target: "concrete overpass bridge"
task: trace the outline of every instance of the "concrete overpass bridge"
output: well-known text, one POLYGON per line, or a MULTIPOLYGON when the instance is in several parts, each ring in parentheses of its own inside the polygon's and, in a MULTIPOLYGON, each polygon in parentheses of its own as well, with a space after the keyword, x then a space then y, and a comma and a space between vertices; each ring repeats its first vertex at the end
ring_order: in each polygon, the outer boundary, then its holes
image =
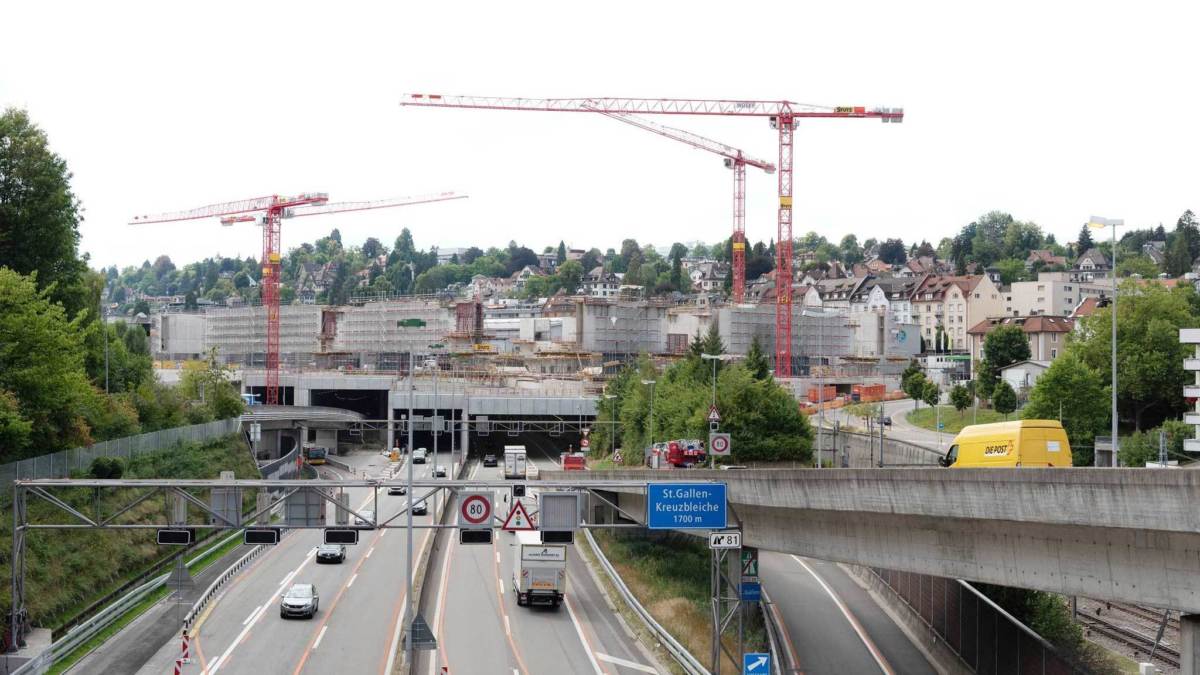
MULTIPOLYGON (((1195 616, 1200 609, 1200 472, 1145 469, 873 469, 821 470, 653 471, 639 470, 588 472, 589 480, 713 480, 727 483, 732 525, 740 523, 746 545, 820 559, 1167 608, 1195 616)), ((616 489, 609 495, 626 515, 643 516, 646 506, 643 491, 616 489)), ((543 471, 541 478, 554 481, 578 479, 578 473, 543 471)))

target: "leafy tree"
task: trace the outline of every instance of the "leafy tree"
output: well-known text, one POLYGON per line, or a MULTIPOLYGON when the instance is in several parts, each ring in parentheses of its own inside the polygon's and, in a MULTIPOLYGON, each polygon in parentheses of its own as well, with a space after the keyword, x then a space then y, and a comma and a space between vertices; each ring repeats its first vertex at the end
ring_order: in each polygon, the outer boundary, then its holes
POLYGON ((1004 414, 1007 420, 1007 415, 1015 411, 1017 406, 1017 399, 1016 394, 1012 387, 1006 381, 1002 380, 994 386, 992 401, 994 409, 998 412, 1004 414))
POLYGON ((839 247, 842 259, 847 265, 852 265, 861 261, 863 257, 862 249, 859 245, 857 238, 854 234, 847 234, 840 240, 839 247))
POLYGON ((1025 273, 1024 261, 1016 258, 1007 258, 996 262, 993 264, 999 270, 1002 284, 1010 284, 1023 278, 1025 273))
POLYGON ((744 362, 744 366, 751 375, 759 380, 767 380, 771 378, 769 359, 763 351, 757 336, 754 336, 744 362))
POLYGON ((195 311, 199 309, 196 295, 194 291, 190 290, 185 294, 184 306, 185 310, 191 311, 195 311))
POLYGON ((907 392, 909 380, 918 375, 923 375, 922 369, 919 363, 915 360, 911 360, 901 375, 901 390, 907 392))
POLYGON ((214 419, 226 419, 242 414, 244 407, 240 393, 230 380, 228 372, 218 363, 215 347, 204 362, 190 362, 186 364, 180 379, 179 391, 191 402, 192 411, 200 413, 204 421, 214 419))
POLYGON ((558 286, 563 289, 569 294, 576 293, 581 284, 584 271, 580 262, 571 260, 564 262, 560 265, 556 274, 558 286))
POLYGON ((1091 448, 1095 435, 1103 432, 1110 422, 1110 394, 1100 373, 1086 364, 1074 351, 1069 350, 1053 361, 1050 366, 1039 378, 1029 394, 1029 399, 1021 414, 1027 419, 1061 419, 1072 446, 1074 464, 1079 467, 1093 464, 1093 452, 1091 448))
MULTIPOLYGON (((1155 425, 1163 419, 1177 416, 1185 409, 1181 388, 1192 380, 1183 369, 1183 359, 1191 356, 1191 350, 1179 342, 1179 329, 1200 325, 1194 309, 1200 302, 1190 284, 1168 289, 1155 281, 1141 285, 1126 281, 1120 289, 1117 356, 1118 362, 1118 408, 1124 420, 1132 420, 1137 430, 1155 425)), ((1067 346, 1106 381, 1110 370, 1111 348, 1111 308, 1103 307, 1081 321, 1078 338, 1067 346)))
POLYGON ((904 264, 907 260, 907 255, 902 239, 890 238, 880 244, 878 257, 882 261, 889 264, 896 265, 904 264))
POLYGON ((1189 209, 1184 212, 1177 221, 1176 228, 1176 236, 1182 235, 1186 237, 1188 244, 1190 258, 1193 260, 1200 256, 1200 224, 1198 224, 1194 213, 1189 209))
POLYGON ((556 261, 557 265, 561 265, 567 261, 567 251, 564 243, 561 239, 557 249, 556 261))
POLYGON ((1091 233, 1091 228, 1085 223, 1081 228, 1081 229, 1076 242, 1076 256, 1081 255, 1089 249, 1095 246, 1091 233))
POLYGON ((931 407, 936 406, 940 398, 940 390, 936 383, 927 379, 924 383, 923 389, 921 393, 921 400, 931 407))
POLYGON ((914 402, 914 409, 918 408, 920 403, 924 398, 926 389, 927 379, 923 373, 918 372, 903 380, 902 385, 903 390, 914 402))
POLYGON ((995 328, 985 338, 983 348, 983 358, 979 365, 978 383, 980 397, 987 399, 991 399, 999 378, 999 370, 1011 364, 1030 359, 1031 354, 1029 344, 1021 327, 1014 325, 1003 325, 995 328))
MULTIPOLYGON (((1129 255, 1122 258, 1118 261, 1117 273, 1119 277, 1125 277, 1137 275, 1141 278, 1148 279, 1153 279, 1157 278, 1160 272, 1159 268, 1148 256, 1141 255, 1140 250, 1137 254, 1129 255)), ((1187 270, 1190 271, 1190 263, 1187 270)))
POLYGON ((470 265, 476 261, 476 260, 484 255, 483 251, 477 247, 472 246, 465 251, 460 259, 460 262, 465 265, 470 265))
POLYGON ((147 301, 143 299, 136 302, 133 309, 133 313, 135 316, 140 313, 141 314, 150 315, 150 309, 149 305, 147 301))
POLYGON ((955 409, 960 413, 960 417, 964 416, 964 411, 973 403, 970 391, 964 386, 960 384, 954 386, 950 392, 950 400, 955 409))
MULTIPOLYGON (((1180 233, 1176 233, 1167 249, 1165 262, 1166 272, 1174 277, 1179 277, 1191 271, 1192 263, 1187 238, 1180 233)), ((1119 265, 1124 265, 1123 261, 1119 265)))
POLYGON ((70 186, 71 174, 64 160, 50 150, 46 134, 32 122, 25 111, 11 108, 0 115, 0 264, 26 276, 35 272, 39 289, 52 289, 48 299, 62 303, 69 317, 74 317, 82 309, 94 307, 81 287, 86 264, 76 256, 79 237, 80 205, 70 186))
POLYGON ((364 243, 362 249, 362 254, 369 260, 374 260, 379 256, 387 253, 386 248, 376 237, 368 237, 364 243))
POLYGON ((936 257, 936 251, 932 245, 927 241, 923 240, 914 252, 916 257, 936 257))

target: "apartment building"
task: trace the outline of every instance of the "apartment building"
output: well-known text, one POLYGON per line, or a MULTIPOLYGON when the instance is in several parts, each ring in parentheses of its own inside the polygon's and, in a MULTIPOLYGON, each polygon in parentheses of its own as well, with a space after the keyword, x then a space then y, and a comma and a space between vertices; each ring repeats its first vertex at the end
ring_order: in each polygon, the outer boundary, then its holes
POLYGON ((994 282, 985 275, 945 276, 930 276, 924 278, 913 293, 911 299, 913 323, 919 326, 921 335, 929 345, 935 337, 939 326, 946 332, 951 350, 964 350, 968 348, 967 329, 987 317, 1000 315, 1004 306, 1004 296, 994 282))
POLYGON ((864 312, 877 312, 883 309, 890 313, 896 323, 905 324, 913 324, 912 301, 911 297, 914 291, 922 282, 925 277, 882 277, 868 276, 852 292, 850 296, 849 315, 855 316, 864 312))
POLYGON ((1036 281, 1014 282, 1005 294, 1004 316, 1026 316, 1037 315, 1070 316, 1075 307, 1081 302, 1089 297, 1096 298, 1107 295, 1111 290, 1109 285, 1102 281, 1085 280, 1071 272, 1041 272, 1036 281))
POLYGON ((1031 360, 1047 362, 1056 358, 1065 348, 1066 336, 1074 330, 1075 320, 1070 317, 1043 315, 1035 316, 1015 316, 987 318, 968 329, 970 340, 969 350, 973 362, 983 358, 983 343, 987 335, 999 326, 1014 325, 1020 327, 1030 343, 1031 360))

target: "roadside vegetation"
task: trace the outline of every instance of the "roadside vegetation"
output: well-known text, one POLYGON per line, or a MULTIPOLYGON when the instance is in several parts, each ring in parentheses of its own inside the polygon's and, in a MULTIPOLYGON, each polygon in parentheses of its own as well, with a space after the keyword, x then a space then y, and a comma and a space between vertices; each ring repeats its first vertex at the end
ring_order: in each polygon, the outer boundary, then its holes
MULTIPOLYGON (((592 531, 597 543, 630 590, 657 622, 670 630, 673 636, 705 665, 711 661, 712 638, 710 587, 711 553, 704 539, 675 532, 659 533, 644 531, 598 529, 592 531)), ((767 652, 767 638, 760 611, 747 609, 744 631, 747 651, 767 652)), ((738 653, 736 620, 721 638, 730 653, 738 653)), ((721 672, 741 672, 741 663, 734 664, 723 652, 721 672)))
MULTIPOLYGON (((938 406, 940 413, 940 420, 943 425, 942 431, 947 442, 964 427, 975 423, 984 424, 1005 421, 1005 415, 992 409, 981 408, 975 413, 969 408, 961 413, 955 410, 953 406, 938 406)), ((907 421, 913 425, 931 431, 937 432, 937 413, 933 408, 925 407, 918 410, 909 410, 905 412, 907 421)))
POLYGON ((1119 662, 1111 652, 1085 639, 1080 625, 1073 620, 1070 609, 1065 598, 1056 594, 987 584, 974 584, 979 590, 1023 623, 1054 645, 1065 655, 1091 672, 1103 675, 1123 672, 1119 662))
MULTIPOLYGON (((181 550, 156 545, 154 529, 95 531, 36 530, 26 537, 26 601, 32 626, 58 629, 80 612, 116 589, 173 558, 181 550)), ((96 474, 108 477, 141 478, 217 478, 222 470, 233 470, 237 478, 259 478, 259 473, 242 438, 234 436, 203 443, 182 443, 158 453, 137 457, 127 464, 116 460, 95 463, 96 474)), ((118 519, 123 523, 161 522, 167 506, 161 494, 150 496, 118 519)), ((71 517, 32 495, 27 502, 30 522, 63 522, 71 517)), ((96 495, 92 490, 81 488, 54 490, 55 495, 87 514, 94 512, 96 495)), ((12 523, 10 518, 0 524, 0 578, 11 578, 12 523)), ((145 492, 129 489, 104 493, 102 502, 107 515, 145 492)), ((6 583, 0 587, 0 626, 7 629, 11 604, 11 589, 6 583)), ((202 522, 204 517, 190 509, 191 522, 202 522)), ((244 508, 251 504, 255 495, 244 495, 244 508)), ((198 537, 210 531, 199 530, 198 537)))

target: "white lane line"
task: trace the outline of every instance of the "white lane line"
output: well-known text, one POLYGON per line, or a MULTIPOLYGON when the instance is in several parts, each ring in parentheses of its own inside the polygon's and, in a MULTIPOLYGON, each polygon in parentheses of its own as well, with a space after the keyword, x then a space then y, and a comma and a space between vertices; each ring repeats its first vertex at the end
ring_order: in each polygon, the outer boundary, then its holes
POLYGON ((278 586, 283 586, 289 582, 296 574, 298 570, 294 570, 289 573, 279 582, 278 586))
POLYGON ((313 645, 312 649, 315 650, 318 648, 328 628, 328 624, 325 624, 320 631, 316 640, 313 645))
POLYGON ((386 535, 388 531, 387 529, 382 529, 384 530, 381 530, 378 538, 381 539, 386 535))
POLYGON ((504 594, 504 583, 502 578, 498 580, 499 582, 499 593, 502 597, 504 594))
POLYGON ((500 557, 500 555, 498 551, 496 551, 495 554, 495 558, 497 563, 499 563, 501 562, 500 557))
POLYGON ((261 605, 255 608, 246 618, 242 623, 242 626, 244 626, 251 621, 263 606, 261 605))
POLYGON ((581 641, 581 644, 594 670, 597 675, 604 675, 595 657, 585 636, 581 625, 575 613, 572 609, 572 603, 564 599, 564 603, 576 631, 581 641))
POLYGON ((351 578, 347 584, 346 588, 351 588, 358 576, 357 572, 351 578))
POLYGON ((842 601, 816 572, 800 558, 791 554, 791 558, 809 572, 834 602, 866 647, 882 671, 888 675, 894 675, 894 671, 866 633, 863 628, 842 601))
POLYGON ((373 545, 367 552, 364 556, 364 559, 369 558, 375 549, 373 545))
POLYGON ((602 653, 596 652, 597 659, 623 667, 632 669, 648 673, 658 673, 655 669, 645 665, 625 659, 602 653))
POLYGON ((213 663, 209 668, 206 675, 216 675, 221 664, 225 662, 235 648, 245 639, 249 632, 265 613, 267 609, 283 591, 282 585, 289 579, 296 576, 310 560, 311 556, 306 556, 297 568, 291 572, 269 598, 243 627, 241 631, 228 647, 213 663))
POLYGON ((511 635, 511 631, 509 619, 507 613, 504 617, 505 630, 506 634, 511 635))

